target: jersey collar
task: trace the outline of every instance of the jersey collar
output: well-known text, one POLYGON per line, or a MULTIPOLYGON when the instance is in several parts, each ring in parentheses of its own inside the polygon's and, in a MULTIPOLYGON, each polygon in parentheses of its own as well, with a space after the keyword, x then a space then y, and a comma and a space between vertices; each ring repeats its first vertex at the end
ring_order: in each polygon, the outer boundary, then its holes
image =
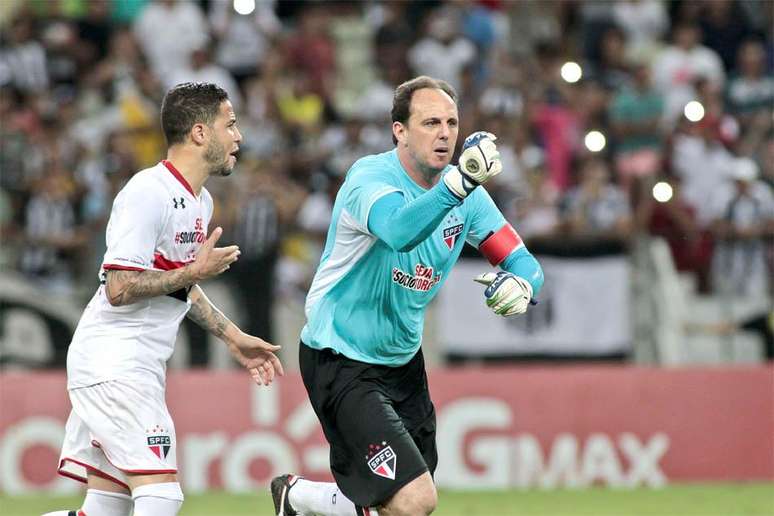
POLYGON ((169 171, 186 189, 195 198, 197 197, 192 188, 188 182, 184 177, 174 166, 171 162, 166 160, 162 160, 161 164, 162 163, 169 171))

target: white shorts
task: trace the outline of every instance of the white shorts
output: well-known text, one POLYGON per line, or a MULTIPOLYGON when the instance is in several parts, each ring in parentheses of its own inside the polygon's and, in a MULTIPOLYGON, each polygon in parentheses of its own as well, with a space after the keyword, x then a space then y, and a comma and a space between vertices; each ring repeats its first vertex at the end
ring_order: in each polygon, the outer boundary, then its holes
POLYGON ((64 440, 58 470, 59 474, 84 482, 87 478, 87 471, 127 487, 127 473, 148 474, 177 473, 175 428, 167 408, 163 389, 157 386, 144 386, 119 380, 69 390, 72 410, 66 424, 64 440))

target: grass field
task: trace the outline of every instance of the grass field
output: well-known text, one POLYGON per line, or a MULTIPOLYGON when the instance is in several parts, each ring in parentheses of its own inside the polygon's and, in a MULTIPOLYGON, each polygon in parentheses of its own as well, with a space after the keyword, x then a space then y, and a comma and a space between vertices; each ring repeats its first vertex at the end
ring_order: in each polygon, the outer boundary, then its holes
MULTIPOLYGON (((568 516, 582 515, 595 516, 703 516, 774 515, 774 483, 762 484, 725 484, 675 485, 660 489, 615 490, 599 488, 584 490, 475 492, 444 491, 440 493, 438 509, 433 516, 497 516, 501 515, 568 516)), ((212 492, 204 495, 187 495, 180 516, 226 516, 237 515, 272 516, 271 498, 267 494, 237 495, 212 492)), ((22 516, 39 515, 47 511, 77 508, 81 497, 60 498, 40 496, 12 497, 0 494, 0 514, 4 516, 22 516)))

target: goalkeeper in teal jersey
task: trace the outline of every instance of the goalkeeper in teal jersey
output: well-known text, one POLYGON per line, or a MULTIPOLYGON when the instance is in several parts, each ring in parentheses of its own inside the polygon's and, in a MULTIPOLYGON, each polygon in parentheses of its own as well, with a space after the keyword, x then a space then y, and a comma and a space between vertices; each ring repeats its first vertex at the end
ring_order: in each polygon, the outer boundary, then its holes
POLYGON ((336 483, 311 482, 291 474, 273 479, 272 490, 277 515, 426 515, 435 509, 437 498, 432 476, 437 463, 434 410, 430 400, 421 346, 425 310, 446 279, 466 240, 503 271, 482 273, 476 280, 486 285, 483 298, 496 314, 507 316, 525 312, 544 282, 541 268, 481 185, 502 170, 494 134, 477 132, 465 139, 458 166, 449 165, 457 140, 459 122, 455 91, 445 82, 422 76, 397 87, 392 111, 394 150, 360 159, 350 169, 336 199, 324 250, 305 304, 307 322, 301 333, 300 368, 311 402, 331 446, 330 463, 336 483))

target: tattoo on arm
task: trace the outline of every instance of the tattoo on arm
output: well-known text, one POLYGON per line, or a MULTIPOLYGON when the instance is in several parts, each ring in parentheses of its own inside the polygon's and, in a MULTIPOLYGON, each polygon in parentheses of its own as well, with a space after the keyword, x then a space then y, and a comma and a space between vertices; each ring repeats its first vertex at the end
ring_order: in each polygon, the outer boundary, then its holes
POLYGON ((195 282, 190 271, 187 266, 168 271, 160 271, 146 270, 142 271, 108 270, 106 277, 105 292, 110 303, 114 306, 120 306, 130 304, 143 299, 165 295, 190 286, 195 282))
POLYGON ((197 285, 192 288, 189 298, 191 301, 191 308, 186 316, 202 328, 208 331, 219 338, 223 338, 230 326, 234 326, 232 322, 210 302, 200 287, 197 285))

